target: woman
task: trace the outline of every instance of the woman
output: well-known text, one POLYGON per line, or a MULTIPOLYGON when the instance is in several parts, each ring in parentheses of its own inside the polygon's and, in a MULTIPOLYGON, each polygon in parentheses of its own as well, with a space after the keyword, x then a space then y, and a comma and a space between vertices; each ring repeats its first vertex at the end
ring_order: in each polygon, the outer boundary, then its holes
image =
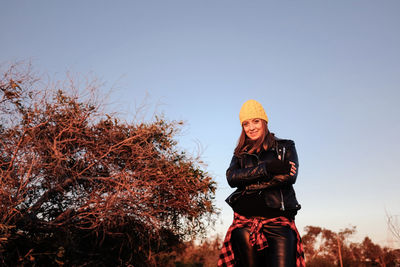
POLYGON ((242 132, 230 165, 226 173, 229 185, 238 189, 225 200, 234 209, 234 221, 228 230, 217 266, 261 266, 276 267, 305 266, 303 250, 299 234, 294 223, 295 216, 300 207, 297 201, 293 187, 297 177, 298 160, 294 142, 290 140, 277 139, 268 129, 268 118, 261 104, 253 99, 243 103, 239 116, 242 127, 242 132))

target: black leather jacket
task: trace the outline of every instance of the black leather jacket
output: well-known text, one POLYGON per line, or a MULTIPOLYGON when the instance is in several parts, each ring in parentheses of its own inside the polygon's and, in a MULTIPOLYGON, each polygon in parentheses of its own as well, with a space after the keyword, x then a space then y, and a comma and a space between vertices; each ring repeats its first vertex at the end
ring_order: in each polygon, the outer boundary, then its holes
MULTIPOLYGON (((245 153, 239 157, 233 156, 230 166, 225 173, 230 186, 239 188, 229 197, 236 195, 249 195, 257 193, 257 201, 265 201, 259 205, 276 210, 285 211, 298 211, 301 207, 297 201, 293 185, 296 181, 299 166, 297 154, 294 142, 291 140, 277 139, 277 145, 265 151, 264 150, 257 155, 245 153), (272 174, 267 172, 266 165, 272 158, 294 162, 297 170, 295 175, 285 174, 272 174)), ((228 196, 227 202, 231 201, 228 196)))

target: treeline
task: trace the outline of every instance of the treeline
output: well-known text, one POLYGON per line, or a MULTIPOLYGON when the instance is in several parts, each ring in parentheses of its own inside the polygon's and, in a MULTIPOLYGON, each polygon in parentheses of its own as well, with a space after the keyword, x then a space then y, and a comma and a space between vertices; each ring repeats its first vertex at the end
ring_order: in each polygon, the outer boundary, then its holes
POLYGON ((350 266, 348 267, 379 266, 400 266, 400 250, 382 247, 378 244, 373 243, 369 237, 365 237, 362 242, 359 243, 350 241, 350 237, 355 233, 356 228, 347 228, 336 233, 328 229, 314 226, 307 226, 305 229, 306 232, 302 238, 304 246, 307 264, 307 266, 314 267, 324 266, 328 267, 332 266, 350 266))

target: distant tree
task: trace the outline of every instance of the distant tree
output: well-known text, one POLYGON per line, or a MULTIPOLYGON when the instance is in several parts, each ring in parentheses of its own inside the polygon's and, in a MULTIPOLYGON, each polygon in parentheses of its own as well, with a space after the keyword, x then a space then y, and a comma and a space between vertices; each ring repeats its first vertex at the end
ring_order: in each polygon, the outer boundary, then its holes
POLYGON ((354 260, 355 261, 364 261, 363 256, 363 248, 361 244, 359 243, 352 242, 349 246, 350 258, 354 260))
POLYGON ((321 227, 313 226, 306 226, 305 229, 306 234, 302 237, 302 242, 304 247, 305 253, 305 257, 307 261, 311 261, 318 256, 319 252, 320 252, 319 243, 320 243, 319 238, 321 231, 322 233, 322 229, 321 227))
POLYGON ((184 250, 177 254, 175 262, 175 266, 193 266, 212 267, 216 266, 218 259, 220 251, 220 245, 222 240, 218 235, 215 239, 211 240, 203 240, 199 245, 194 242, 189 242, 185 244, 184 250))
POLYGON ((400 266, 400 249, 395 249, 383 248, 383 260, 387 267, 396 267, 400 266))
POLYGON ((351 228, 347 228, 336 233, 328 229, 314 226, 306 226, 305 228, 306 234, 302 238, 304 246, 307 263, 313 266, 330 266, 328 263, 341 266, 352 262, 352 256, 349 247, 348 237, 352 235, 355 231, 355 227, 351 228))
POLYGON ((392 259, 391 257, 387 255, 389 251, 388 250, 387 248, 382 249, 379 245, 373 243, 371 239, 369 237, 365 237, 362 243, 361 242, 362 250, 362 255, 364 260, 366 261, 373 262, 378 264, 382 267, 386 267, 387 265, 392 259))
POLYGON ((213 203, 216 186, 212 179, 201 167, 198 160, 177 149, 177 142, 174 138, 182 123, 157 117, 153 122, 123 123, 114 115, 99 112, 102 103, 96 103, 90 98, 85 100, 71 93, 71 89, 77 91, 73 82, 65 88, 54 90, 40 84, 30 72, 16 65, 4 71, 0 80, 0 265, 11 266, 28 264, 35 265, 73 265, 110 266, 130 264, 137 266, 157 265, 157 255, 172 249, 191 237, 204 233, 208 224, 213 222, 215 211, 213 203))

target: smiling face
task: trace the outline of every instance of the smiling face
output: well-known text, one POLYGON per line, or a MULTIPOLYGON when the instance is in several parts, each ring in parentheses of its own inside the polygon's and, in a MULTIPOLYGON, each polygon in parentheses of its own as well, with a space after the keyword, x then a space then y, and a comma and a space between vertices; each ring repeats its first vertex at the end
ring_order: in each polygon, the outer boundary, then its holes
POLYGON ((249 119, 244 121, 242 125, 246 135, 247 135, 248 138, 254 141, 257 140, 262 137, 265 132, 263 120, 258 118, 253 118, 255 119, 249 119))

